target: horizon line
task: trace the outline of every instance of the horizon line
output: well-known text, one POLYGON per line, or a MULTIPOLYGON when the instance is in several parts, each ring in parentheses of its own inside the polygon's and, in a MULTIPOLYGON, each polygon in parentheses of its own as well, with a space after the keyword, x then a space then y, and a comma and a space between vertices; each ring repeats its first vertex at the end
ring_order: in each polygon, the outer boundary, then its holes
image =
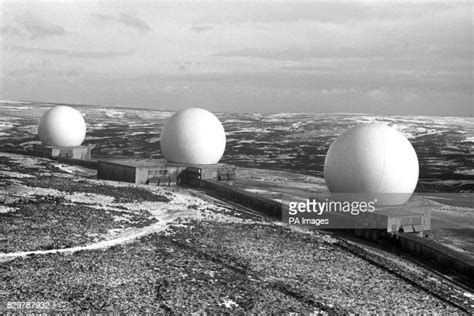
MULTIPOLYGON (((394 117, 398 116, 405 117, 417 117, 421 116, 428 117, 442 117, 465 118, 474 118, 474 113, 470 115, 457 116, 453 115, 444 115, 422 114, 392 114, 380 113, 358 112, 340 112, 342 111, 326 112, 317 111, 311 112, 292 112, 286 111, 274 112, 268 111, 270 112, 238 112, 216 111, 210 111, 214 113, 223 113, 230 114, 234 113, 249 114, 283 114, 287 113, 292 114, 327 114, 350 115, 358 115, 381 116, 394 117)), ((76 106, 95 107, 116 108, 120 109, 141 110, 171 112, 175 112, 182 109, 173 109, 155 108, 143 106, 119 105, 103 104, 83 103, 61 102, 55 102, 32 100, 12 100, 0 99, 0 103, 7 103, 26 104, 37 103, 40 105, 57 105, 76 106)), ((205 106, 192 106, 194 107, 198 107, 206 109, 205 106)), ((189 107, 183 107, 184 109, 189 107)))

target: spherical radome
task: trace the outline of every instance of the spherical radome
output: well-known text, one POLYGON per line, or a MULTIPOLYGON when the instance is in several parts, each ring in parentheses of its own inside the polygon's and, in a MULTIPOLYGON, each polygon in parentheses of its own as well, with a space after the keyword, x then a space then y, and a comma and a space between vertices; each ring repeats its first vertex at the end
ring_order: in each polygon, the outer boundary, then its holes
POLYGON ((340 135, 330 146, 325 159, 324 175, 327 186, 331 193, 355 193, 355 196, 377 198, 377 204, 386 205, 400 205, 406 203, 414 191, 418 181, 419 167, 416 153, 410 142, 401 133, 386 125, 375 123, 360 125, 352 128, 340 135))
POLYGON ((176 113, 169 118, 162 130, 160 143, 162 152, 166 160, 170 162, 194 164, 213 164, 218 162, 224 153, 226 142, 226 138, 224 129, 218 118, 209 111, 199 108, 187 108, 176 113))
POLYGON ((80 146, 85 139, 86 131, 86 124, 80 112, 68 106, 56 106, 50 109, 42 116, 38 126, 38 134, 40 139, 45 145, 54 146, 67 147, 80 146))

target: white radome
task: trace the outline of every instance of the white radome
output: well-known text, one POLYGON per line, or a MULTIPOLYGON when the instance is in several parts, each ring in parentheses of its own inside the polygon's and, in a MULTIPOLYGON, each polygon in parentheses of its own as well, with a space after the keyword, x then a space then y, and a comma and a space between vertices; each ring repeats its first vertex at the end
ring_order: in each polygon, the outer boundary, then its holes
POLYGON ((383 124, 374 123, 361 125, 352 128, 340 135, 330 146, 325 159, 324 175, 327 186, 331 193, 354 193, 362 199, 377 199, 377 204, 384 205, 401 205, 406 203, 414 191, 418 181, 419 167, 416 152, 407 138, 393 128, 383 124))
POLYGON ((213 164, 218 162, 221 158, 224 152, 226 144, 226 137, 224 129, 218 118, 209 111, 199 108, 187 108, 172 115, 168 120, 162 130, 160 143, 162 152, 165 158, 169 162, 195 164, 213 164))
POLYGON ((85 139, 86 131, 86 124, 80 112, 68 106, 56 106, 50 109, 42 116, 38 126, 38 135, 43 144, 50 146, 69 147, 80 146, 85 139))

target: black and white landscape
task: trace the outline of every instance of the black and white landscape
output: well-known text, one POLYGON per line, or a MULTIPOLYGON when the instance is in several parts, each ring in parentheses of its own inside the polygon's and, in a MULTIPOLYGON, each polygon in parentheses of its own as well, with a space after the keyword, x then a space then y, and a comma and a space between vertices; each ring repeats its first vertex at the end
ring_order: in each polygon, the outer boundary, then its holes
POLYGON ((179 109, 199 106, 213 112, 224 126, 227 142, 221 162, 237 167, 233 185, 249 193, 279 201, 285 197, 325 196, 329 194, 324 178, 324 160, 330 144, 346 130, 364 123, 384 123, 403 134, 413 145, 419 160, 419 178, 415 193, 405 207, 412 211, 430 210, 432 227, 422 238, 474 263, 474 151, 472 4, 466 1, 414 2, 379 1, 271 3, 231 2, 73 1, 58 3, 8 0, 0 3, 0 207, 0 312, 66 312, 70 313, 103 312, 188 314, 201 313, 428 314, 473 314, 474 290, 467 277, 396 249, 327 231, 284 224, 255 210, 195 188, 176 185, 142 185, 97 179, 97 170, 35 155, 42 144, 36 132, 40 118, 51 106, 68 105, 81 112, 88 128, 84 144, 92 146, 92 158, 163 159, 160 144, 161 131, 167 119, 179 109))
MULTIPOLYGON (((385 123, 399 131, 410 140, 416 150, 420 164, 420 180, 417 192, 473 192, 474 175, 472 149, 474 145, 474 121, 472 117, 396 116, 344 113, 216 113, 226 130, 227 146, 222 161, 248 167, 285 170, 322 177, 325 156, 331 142, 344 131, 359 124, 379 122, 385 123)), ((77 107, 87 120, 87 144, 95 145, 94 156, 98 158, 117 157, 142 158, 162 158, 159 143, 160 133, 166 120, 174 111, 156 111, 144 109, 100 107, 96 106, 78 105, 77 107)), ((14 103, 2 101, 1 134, 2 146, 7 148, 26 149, 41 144, 37 136, 38 119, 53 105, 34 102, 26 102, 14 103)))
MULTIPOLYGON (((469 293, 430 282, 427 272, 420 268, 413 272, 411 262, 405 261, 392 275, 340 247, 339 240, 313 231, 311 235, 279 226, 267 220, 185 189, 131 185, 95 180, 95 171, 39 158, 2 152, 0 180, 12 183, 3 189, 2 228, 2 255, 5 266, 4 298, 35 297, 62 302, 59 310, 181 311, 318 311, 322 312, 371 311, 456 311, 438 299, 420 300, 427 295, 449 292, 459 301, 469 305, 469 293), (399 276, 425 280, 423 291, 413 287, 399 276), (22 294, 14 292, 21 282, 27 282, 29 291, 22 294), (64 290, 57 291, 57 281, 64 290), (30 278, 33 269, 38 277, 30 278), (185 299, 195 303, 184 304, 185 299)), ((228 142, 223 161, 239 166, 238 183, 252 192, 297 194, 327 191, 322 174, 325 152, 338 133, 357 124, 376 121, 386 122, 409 137, 419 155, 421 172, 417 193, 429 197, 436 227, 436 240, 460 252, 472 255, 472 199, 473 177, 471 168, 474 122, 471 118, 382 116, 347 114, 301 114, 217 113, 227 132, 228 142)), ((159 147, 160 129, 172 112, 89 106, 77 106, 88 122, 87 144, 94 144, 93 157, 162 158, 159 147)), ((36 134, 37 120, 52 104, 19 103, 4 101, 2 105, 2 149, 27 152, 35 145, 40 145, 36 134)), ((378 258, 384 266, 392 267, 402 262, 381 251, 378 258)))

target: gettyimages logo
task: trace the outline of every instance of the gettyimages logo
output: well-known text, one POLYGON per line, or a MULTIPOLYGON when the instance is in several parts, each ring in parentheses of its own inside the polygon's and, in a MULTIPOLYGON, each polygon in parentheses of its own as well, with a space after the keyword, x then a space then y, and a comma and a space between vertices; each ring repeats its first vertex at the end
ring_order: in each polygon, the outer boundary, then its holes
POLYGON ((283 220, 291 225, 303 225, 326 226, 336 221, 337 226, 343 225, 347 219, 354 216, 358 216, 362 214, 375 212, 376 198, 368 201, 338 201, 326 199, 325 200, 307 199, 303 201, 288 201, 287 206, 283 208, 283 220))
POLYGON ((348 196, 347 199, 340 199, 335 200, 328 198, 321 199, 309 198, 298 200, 283 200, 282 216, 283 222, 292 225, 309 225, 322 228, 350 228, 377 227, 381 225, 378 221, 377 214, 375 214, 376 207, 378 200, 376 197, 371 199, 357 200, 348 196))
POLYGON ((349 213, 352 215, 357 215, 363 212, 375 212, 375 205, 377 202, 376 198, 372 201, 331 201, 327 199, 324 201, 318 201, 315 199, 308 199, 304 202, 289 202, 289 215, 295 215, 299 213, 318 213, 316 214, 321 215, 327 212, 340 212, 349 213))

